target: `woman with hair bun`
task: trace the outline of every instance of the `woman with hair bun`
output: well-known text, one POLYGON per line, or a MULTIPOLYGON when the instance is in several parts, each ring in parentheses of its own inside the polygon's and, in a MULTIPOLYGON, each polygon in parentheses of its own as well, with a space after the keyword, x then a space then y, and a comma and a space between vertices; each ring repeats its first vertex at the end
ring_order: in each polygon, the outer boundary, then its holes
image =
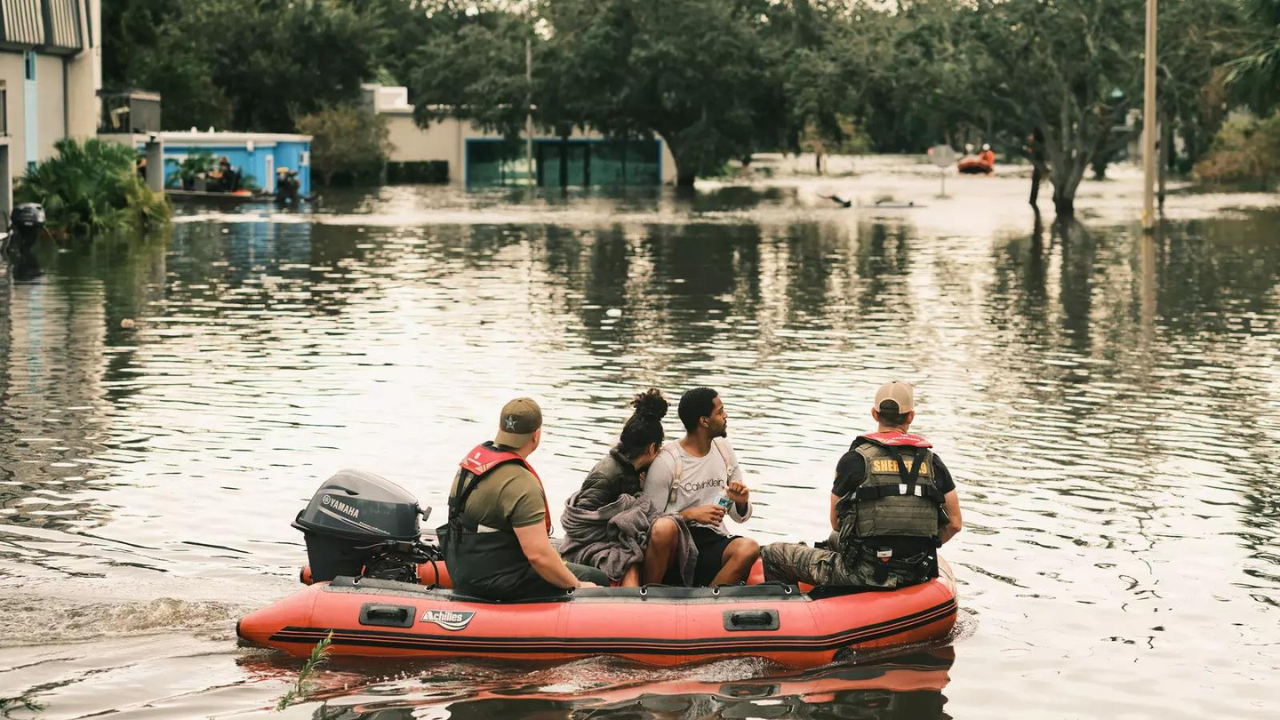
MULTIPOLYGON (((630 405, 635 409, 624 425, 617 444, 591 470, 579 491, 569 498, 561 522, 567 536, 560 552, 566 561, 591 565, 606 573, 616 585, 639 587, 641 570, 651 535, 657 534, 668 540, 661 545, 672 548, 674 559, 679 560, 681 551, 691 547, 689 531, 679 516, 658 517, 651 501, 641 495, 646 472, 661 451, 665 437, 662 421, 668 411, 668 402, 658 389, 652 388, 635 396, 630 405), (673 537, 681 541, 673 545, 669 541, 673 537)), ((685 563, 676 562, 685 577, 691 578, 696 555, 685 563)))

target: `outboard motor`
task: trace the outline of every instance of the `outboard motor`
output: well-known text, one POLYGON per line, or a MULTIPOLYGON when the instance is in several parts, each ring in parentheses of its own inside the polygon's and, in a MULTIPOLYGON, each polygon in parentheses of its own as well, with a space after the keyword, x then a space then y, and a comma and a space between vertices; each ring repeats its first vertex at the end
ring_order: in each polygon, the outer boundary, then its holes
POLYGON ((321 485, 304 511, 299 513, 292 525, 304 533, 312 581, 328 581, 337 576, 362 576, 417 583, 417 565, 436 557, 433 548, 420 543, 419 519, 425 516, 413 495, 397 485, 377 475, 357 470, 342 470, 321 485))
POLYGON ((24 203, 15 206, 11 214, 10 223, 10 230, 11 234, 6 243, 6 249, 21 254, 29 253, 37 240, 40 234, 44 229, 46 217, 42 205, 35 203, 24 203))

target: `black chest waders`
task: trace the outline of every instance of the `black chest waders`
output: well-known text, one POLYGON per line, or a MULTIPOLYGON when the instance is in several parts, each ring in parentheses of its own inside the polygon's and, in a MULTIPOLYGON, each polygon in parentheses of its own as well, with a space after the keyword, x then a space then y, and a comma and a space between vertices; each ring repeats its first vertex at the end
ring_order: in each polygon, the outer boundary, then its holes
POLYGON ((447 524, 438 528, 445 560, 455 589, 462 593, 490 599, 515 599, 536 574, 524 553, 514 532, 484 527, 467 519, 464 513, 467 502, 478 485, 486 479, 494 467, 482 475, 476 475, 464 469, 459 479, 457 492, 448 498, 449 517, 447 524))

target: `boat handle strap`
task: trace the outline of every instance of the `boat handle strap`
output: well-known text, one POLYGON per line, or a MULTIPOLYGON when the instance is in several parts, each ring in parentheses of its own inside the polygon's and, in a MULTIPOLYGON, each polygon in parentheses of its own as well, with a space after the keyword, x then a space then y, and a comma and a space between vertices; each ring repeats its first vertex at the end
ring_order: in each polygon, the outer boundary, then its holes
POLYGON ((776 610, 740 610, 723 612, 724 629, 728 631, 770 631, 779 629, 779 617, 776 610))
POLYGON ((365 603, 360 610, 359 621, 361 625, 396 627, 412 627, 414 623, 416 608, 412 606, 406 606, 371 603, 365 603))

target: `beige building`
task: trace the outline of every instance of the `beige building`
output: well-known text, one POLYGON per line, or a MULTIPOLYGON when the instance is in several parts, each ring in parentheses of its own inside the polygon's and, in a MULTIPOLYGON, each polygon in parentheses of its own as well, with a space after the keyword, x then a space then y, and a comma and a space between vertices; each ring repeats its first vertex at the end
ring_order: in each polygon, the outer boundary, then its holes
MULTIPOLYGON (((467 120, 446 118, 434 121, 425 129, 414 122, 414 106, 409 104, 407 88, 364 85, 364 103, 387 121, 393 148, 390 159, 393 165, 447 164, 447 178, 450 183, 467 187, 477 187, 526 184, 528 179, 525 141, 508 142, 496 133, 485 131, 467 120)), ((534 136, 534 167, 538 186, 590 186, 653 185, 676 182, 676 165, 667 146, 659 139, 620 141, 607 140, 598 134, 576 132, 567 139, 544 135, 534 136)))
POLYGON ((12 179, 20 176, 28 167, 54 154, 54 142, 68 136, 89 137, 95 135, 98 118, 97 92, 101 87, 101 0, 0 0, 0 183, 0 201, 6 216, 12 204, 12 179))

